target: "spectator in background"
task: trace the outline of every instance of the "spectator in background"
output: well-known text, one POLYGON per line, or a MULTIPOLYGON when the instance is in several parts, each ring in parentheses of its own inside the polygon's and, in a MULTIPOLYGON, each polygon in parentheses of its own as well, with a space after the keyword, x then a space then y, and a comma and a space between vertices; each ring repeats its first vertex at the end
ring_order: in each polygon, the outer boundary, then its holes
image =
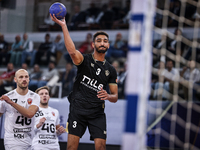
POLYGON ((185 49, 185 45, 186 46, 183 42, 179 40, 179 37, 183 36, 182 35, 182 30, 178 28, 176 28, 174 32, 174 39, 170 41, 169 46, 167 49, 167 50, 176 55, 181 55, 181 57, 185 49))
POLYGON ((33 91, 35 91, 37 88, 38 87, 37 84, 33 84, 35 83, 39 83, 37 82, 41 79, 42 71, 40 69, 39 65, 37 64, 35 64, 33 68, 33 71, 31 71, 29 77, 30 75, 29 89, 33 91))
POLYGON ((121 19, 125 17, 128 13, 130 10, 130 0, 126 0, 126 4, 125 7, 120 10, 119 13, 120 17, 119 15, 120 19, 121 19))
POLYGON ((157 82, 163 82, 164 77, 161 75, 165 69, 165 62, 164 61, 160 61, 157 68, 154 68, 153 66, 152 70, 151 83, 151 92, 150 99, 154 99, 154 95, 155 85, 157 82))
POLYGON ((94 2, 92 2, 91 1, 90 6, 86 11, 87 14, 86 19, 87 20, 89 20, 89 18, 92 18, 92 22, 90 20, 90 23, 95 23, 94 22, 94 20, 97 16, 100 10, 98 7, 96 7, 94 2))
POLYGON ((41 43, 36 53, 35 62, 35 64, 43 65, 47 65, 49 63, 51 55, 51 51, 53 47, 53 44, 50 40, 50 34, 47 33, 45 36, 45 42, 41 43), (43 64, 42 61, 42 57, 46 57, 46 59, 43 64))
MULTIPOLYGON (((166 32, 162 34, 161 39, 155 40, 154 44, 153 45, 154 49, 152 50, 154 51, 153 54, 153 65, 154 65, 161 61, 161 49, 166 49, 170 46, 170 42, 167 32, 166 32)), ((162 55, 163 59, 166 59, 164 55, 162 55)))
POLYGON ((69 30, 77 30, 78 29, 78 25, 81 23, 85 22, 86 18, 86 13, 84 11, 80 11, 80 7, 77 5, 75 5, 73 11, 74 9, 74 15, 72 17, 70 22, 68 26, 69 30))
POLYGON ((43 86, 47 86, 46 85, 50 87, 48 88, 53 88, 58 81, 59 79, 59 73, 57 69, 55 67, 55 62, 50 62, 48 66, 48 69, 43 70, 41 77, 39 80, 31 80, 30 85, 30 86, 39 88, 43 86))
POLYGON ((166 64, 166 69, 162 70, 158 72, 159 74, 159 78, 162 78, 158 80, 159 81, 155 83, 154 99, 157 99, 160 93, 160 92, 157 91, 162 88, 163 88, 162 97, 164 100, 168 99, 168 100, 172 98, 170 94, 173 94, 173 86, 175 81, 176 83, 179 79, 180 75, 179 76, 179 71, 173 67, 173 63, 172 60, 168 60, 166 64))
POLYGON ((4 39, 4 35, 2 34, 0 34, 0 65, 7 64, 9 60, 8 45, 8 44, 4 39))
POLYGON ((106 4, 104 4, 101 9, 101 11, 100 11, 95 19, 95 23, 99 24, 102 29, 111 29, 113 21, 114 21, 114 15, 115 15, 113 10, 109 9, 108 10, 108 5, 106 4))
POLYGON ((23 36, 23 41, 22 43, 23 49, 21 63, 23 63, 21 64, 26 63, 26 59, 29 57, 31 57, 30 64, 31 67, 33 67, 35 59, 36 51, 35 49, 34 51, 34 44, 30 39, 29 41, 28 36, 25 32, 23 36))
MULTIPOLYGON (((7 66, 7 71, 3 72, 0 76, 0 95, 2 95, 8 92, 7 90, 6 92, 5 86, 14 87, 14 80, 15 72, 14 65, 12 63, 8 63, 7 66)), ((10 89, 11 90, 14 88, 10 89)))
MULTIPOLYGON (((170 12, 179 17, 180 15, 181 5, 181 1, 177 0, 172 0, 174 1, 170 1, 170 6, 169 4, 170 7, 169 8, 170 12)), ((176 19, 173 17, 169 17, 168 20, 168 27, 178 27, 178 23, 177 19, 176 19)))
POLYGON ((125 90, 125 83, 128 72, 127 68, 127 64, 125 61, 124 68, 124 69, 120 74, 118 78, 118 82, 117 80, 118 86, 118 97, 122 99, 126 98, 125 97, 124 88, 125 90))
POLYGON ((64 41, 62 41, 62 38, 60 34, 59 33, 56 37, 56 38, 53 43, 53 50, 52 50, 56 55, 56 64, 58 65, 59 62, 62 56, 65 51, 66 50, 64 41))
POLYGON ((200 44, 200 39, 197 40, 198 44, 197 47, 189 47, 184 57, 185 59, 190 60, 194 60, 199 63, 200 63, 200 46, 199 42, 200 44), (191 55, 194 53, 196 55, 191 55))
POLYGON ((69 62, 66 64, 65 71, 61 76, 60 78, 62 83, 62 89, 64 92, 62 93, 62 97, 68 96, 71 91, 72 91, 74 82, 75 81, 76 73, 76 69, 74 68, 72 63, 69 62))
POLYGON ((28 63, 23 63, 21 66, 21 68, 27 71, 30 76, 30 72, 31 72, 27 64, 28 63))
POLYGON ((111 42, 110 46, 106 54, 106 59, 110 60, 110 56, 111 57, 116 59, 117 58, 126 58, 126 54, 128 49, 127 47, 127 43, 126 42, 122 40, 122 35, 121 33, 117 33, 115 40, 116 41, 111 42))
POLYGON ((80 45, 79 50, 82 54, 92 53, 93 52, 92 41, 92 34, 90 33, 88 33, 86 37, 86 40, 80 45))
POLYGON ((115 59, 112 63, 112 65, 115 69, 117 73, 117 79, 119 79, 120 71, 120 66, 118 61, 116 60, 115 59))
POLYGON ((199 69, 196 68, 196 62, 193 60, 192 60, 188 62, 187 66, 183 67, 183 68, 180 74, 183 78, 185 80, 181 80, 182 85, 183 83, 184 96, 185 100, 195 100, 195 101, 197 100, 196 95, 197 91, 197 87, 195 88, 194 84, 198 84, 199 86, 200 78, 200 73, 199 69), (189 96, 190 90, 189 91, 190 87, 191 87, 191 97, 189 96), (192 88, 190 85, 192 84, 192 88), (191 98, 193 99, 190 99, 191 98))
POLYGON ((14 64, 14 66, 21 66, 21 59, 20 61, 21 57, 21 56, 23 49, 22 43, 20 35, 17 35, 15 38, 15 42, 12 44, 11 51, 10 50, 11 55, 10 62, 14 64))
POLYGON ((126 0, 126 6, 118 12, 118 16, 114 21, 112 25, 112 29, 119 29, 128 28, 129 22, 131 16, 130 5, 130 0, 126 0))

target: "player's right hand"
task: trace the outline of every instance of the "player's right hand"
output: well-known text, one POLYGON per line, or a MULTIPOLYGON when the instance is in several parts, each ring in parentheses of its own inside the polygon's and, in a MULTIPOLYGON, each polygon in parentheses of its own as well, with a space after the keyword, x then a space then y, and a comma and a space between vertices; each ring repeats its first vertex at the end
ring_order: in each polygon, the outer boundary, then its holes
POLYGON ((57 19, 55 16, 55 15, 54 13, 52 17, 51 13, 50 16, 52 20, 53 21, 58 24, 62 27, 62 26, 66 25, 66 22, 64 17, 62 20, 57 19))
POLYGON ((42 126, 46 120, 46 118, 44 117, 42 118, 41 118, 39 123, 38 124, 38 128, 42 126))
POLYGON ((13 102, 8 96, 4 95, 3 94, 0 98, 1 101, 3 101, 3 100, 9 104, 12 104, 13 102))

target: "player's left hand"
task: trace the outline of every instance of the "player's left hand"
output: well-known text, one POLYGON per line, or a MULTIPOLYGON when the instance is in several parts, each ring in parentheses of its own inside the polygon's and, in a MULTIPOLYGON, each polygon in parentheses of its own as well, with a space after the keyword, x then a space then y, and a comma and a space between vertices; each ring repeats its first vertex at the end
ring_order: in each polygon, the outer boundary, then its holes
POLYGON ((99 100, 108 100, 109 96, 109 95, 106 90, 105 91, 102 87, 101 90, 97 92, 97 94, 98 92, 97 97, 101 99, 99 100))
POLYGON ((1 101, 3 101, 3 100, 9 104, 13 103, 13 102, 8 96, 4 95, 3 94, 0 98, 1 101))
POLYGON ((63 126, 59 126, 61 127, 57 128, 57 132, 59 135, 66 132, 64 127, 63 126))

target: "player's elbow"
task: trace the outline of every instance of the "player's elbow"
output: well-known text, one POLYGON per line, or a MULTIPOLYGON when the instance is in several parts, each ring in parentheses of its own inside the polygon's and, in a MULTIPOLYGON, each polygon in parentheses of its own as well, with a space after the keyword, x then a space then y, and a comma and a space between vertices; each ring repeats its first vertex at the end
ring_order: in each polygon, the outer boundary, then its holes
POLYGON ((75 51, 69 51, 69 55, 72 57, 75 56, 76 52, 75 54, 75 51))
POLYGON ((118 98, 117 98, 112 101, 114 103, 116 103, 118 100, 118 98))
POLYGON ((108 100, 113 103, 116 103, 118 100, 118 94, 114 94, 116 95, 111 96, 108 100))
POLYGON ((28 112, 26 117, 30 118, 34 117, 34 116, 37 111, 34 111, 32 110, 28 112))
POLYGON ((26 115, 27 118, 31 118, 36 114, 34 113, 30 112, 26 115))

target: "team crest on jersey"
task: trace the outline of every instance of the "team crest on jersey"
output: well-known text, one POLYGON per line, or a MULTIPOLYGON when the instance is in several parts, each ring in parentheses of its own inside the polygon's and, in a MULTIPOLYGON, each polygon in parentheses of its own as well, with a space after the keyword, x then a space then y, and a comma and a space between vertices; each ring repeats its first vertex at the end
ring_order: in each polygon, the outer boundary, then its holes
POLYGON ((52 115, 55 116, 55 114, 56 113, 52 112, 52 115))
POLYGON ((105 75, 108 76, 110 74, 109 70, 105 70, 105 75))
POLYGON ((32 99, 30 98, 27 99, 28 104, 31 104, 32 103, 32 99))
POLYGON ((95 64, 91 63, 91 67, 94 67, 94 65, 95 64))

